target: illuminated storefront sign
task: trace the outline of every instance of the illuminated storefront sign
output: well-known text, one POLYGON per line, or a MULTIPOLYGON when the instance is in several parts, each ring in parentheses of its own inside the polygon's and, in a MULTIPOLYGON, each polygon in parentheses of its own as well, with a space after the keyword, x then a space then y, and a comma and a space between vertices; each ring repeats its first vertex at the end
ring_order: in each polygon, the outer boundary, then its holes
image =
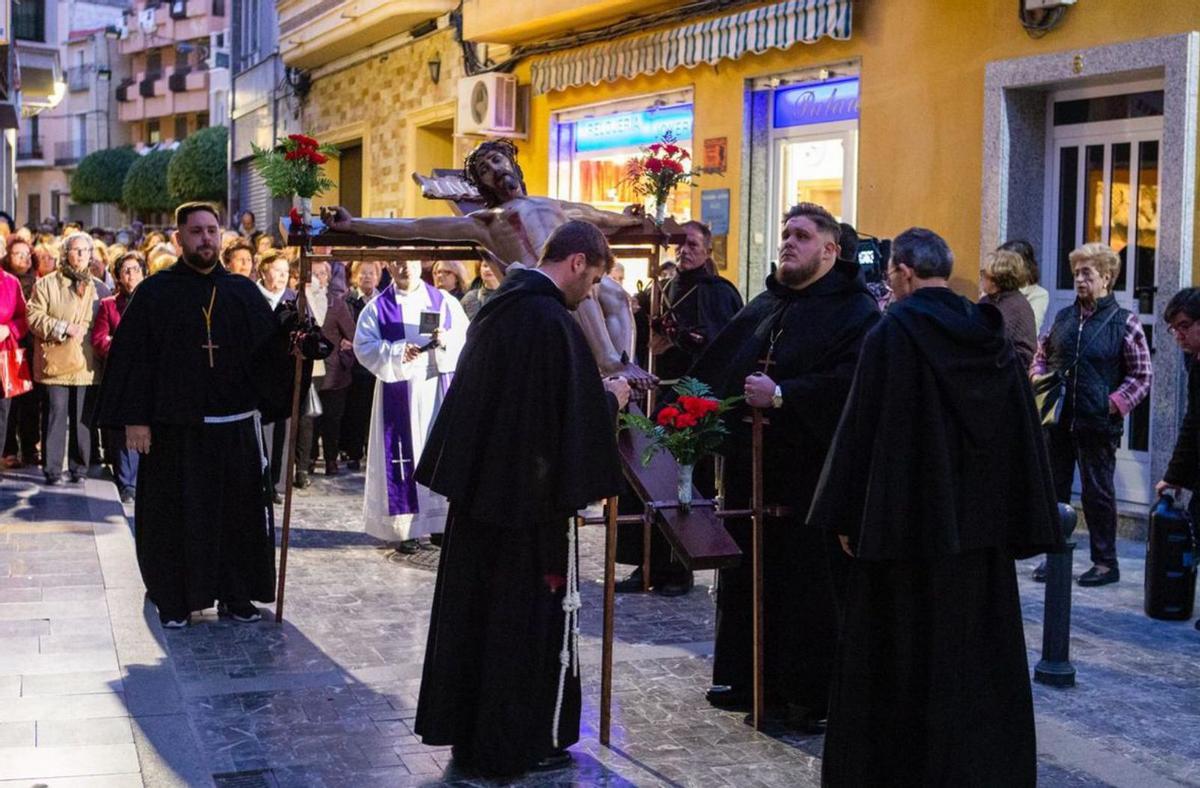
POLYGON ((785 128, 822 123, 857 119, 859 114, 859 81, 857 77, 785 87, 774 91, 774 128, 785 128))
POLYGON ((688 144, 692 136, 693 126, 693 105, 687 104, 645 111, 615 114, 597 118, 590 118, 577 121, 575 132, 575 152, 584 152, 643 146, 660 140, 665 132, 669 131, 678 139, 688 144))

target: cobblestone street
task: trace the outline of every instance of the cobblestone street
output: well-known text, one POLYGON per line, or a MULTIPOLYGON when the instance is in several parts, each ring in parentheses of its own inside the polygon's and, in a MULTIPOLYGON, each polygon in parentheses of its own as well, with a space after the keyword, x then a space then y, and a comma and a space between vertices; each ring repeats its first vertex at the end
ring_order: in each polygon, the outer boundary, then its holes
MULTIPOLYGON (((100 480, 45 490, 30 473, 13 474, 0 487, 0 785, 101 786, 226 785, 249 786, 386 786, 488 783, 452 768, 448 749, 424 747, 412 732, 434 576, 432 550, 407 563, 396 563, 358 526, 362 475, 316 480, 297 494, 284 623, 237 624, 211 616, 185 630, 164 633, 151 606, 144 602, 130 530, 111 484, 100 480)), ((518 785, 819 785, 821 737, 751 731, 740 714, 713 710, 703 700, 710 673, 713 625, 712 572, 701 573, 688 597, 618 596, 613 747, 597 742, 603 530, 589 527, 583 534, 584 730, 570 769, 525 778, 518 785)), ((1141 612, 1141 544, 1122 543, 1122 582, 1116 587, 1075 590, 1072 648, 1079 686, 1060 691, 1035 684, 1041 784, 1048 786, 1200 785, 1200 638, 1190 622, 1153 622, 1141 612)), ((1027 580, 1033 561, 1020 568, 1031 666, 1041 644, 1041 587, 1027 580)), ((1086 544, 1076 554, 1076 572, 1085 568, 1086 544)))

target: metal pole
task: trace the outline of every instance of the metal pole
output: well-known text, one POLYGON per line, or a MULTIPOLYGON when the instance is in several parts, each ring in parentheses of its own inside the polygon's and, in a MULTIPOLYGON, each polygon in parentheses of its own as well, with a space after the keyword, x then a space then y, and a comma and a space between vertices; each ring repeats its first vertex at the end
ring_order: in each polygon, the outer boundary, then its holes
POLYGON ((1059 515, 1065 541, 1062 550, 1046 555, 1046 575, 1042 657, 1035 667, 1034 680, 1050 686, 1061 687, 1071 687, 1075 685, 1076 670, 1069 659, 1073 553, 1077 544, 1071 537, 1076 525, 1077 516, 1071 505, 1059 503, 1059 515))
POLYGON ((608 746, 610 742, 611 723, 612 687, 614 639, 615 579, 615 563, 616 553, 618 498, 614 496, 606 499, 605 517, 606 521, 604 587, 602 649, 601 703, 599 740, 602 745, 608 746))
MULTIPOLYGON (((277 583, 276 624, 282 624, 293 493, 294 489, 295 451, 299 426, 302 376, 304 359, 296 347, 291 416, 283 461, 286 463, 285 486, 285 496, 281 530, 279 574, 277 583)), ((300 266, 300 277, 296 301, 296 305, 299 318, 303 322, 307 313, 306 294, 306 282, 308 277, 309 263, 307 243, 301 247, 299 260, 300 266)))
POLYGON ((763 589, 763 523, 764 501, 763 466, 763 415, 760 409, 752 407, 752 596, 753 618, 753 684, 752 717, 753 727, 759 731, 763 728, 764 701, 764 612, 763 589))

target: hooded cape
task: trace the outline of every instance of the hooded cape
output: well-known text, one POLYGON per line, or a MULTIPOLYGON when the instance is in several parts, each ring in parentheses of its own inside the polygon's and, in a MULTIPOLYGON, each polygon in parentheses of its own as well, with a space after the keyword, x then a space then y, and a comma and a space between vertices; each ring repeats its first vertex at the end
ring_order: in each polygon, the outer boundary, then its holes
POLYGON ((853 385, 818 486, 808 521, 850 538, 858 558, 871 561, 927 559, 990 547, 1005 548, 1015 557, 1028 557, 1062 544, 1048 458, 1028 381, 1004 333, 1002 315, 991 305, 978 306, 944 288, 923 288, 893 306, 864 342, 853 385))

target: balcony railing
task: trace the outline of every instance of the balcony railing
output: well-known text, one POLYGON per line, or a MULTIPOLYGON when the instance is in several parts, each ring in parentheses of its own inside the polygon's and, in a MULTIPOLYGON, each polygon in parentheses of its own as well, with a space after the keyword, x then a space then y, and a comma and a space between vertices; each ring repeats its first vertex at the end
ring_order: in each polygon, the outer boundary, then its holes
POLYGON ((90 152, 85 139, 77 139, 68 141, 55 143, 55 152, 54 161, 56 166, 68 166, 76 163, 90 152))
POLYGON ((161 73, 152 73, 146 75, 144 79, 139 82, 139 94, 144 97, 149 98, 155 96, 155 84, 162 77, 161 73))
POLYGON ((119 102, 125 102, 131 100, 129 93, 129 89, 135 84, 133 79, 129 78, 125 78, 116 88, 116 97, 119 102))
POLYGON ((94 71, 93 67, 89 66, 77 66, 68 69, 67 78, 68 86, 69 90, 74 92, 88 90, 91 85, 91 78, 94 71))
POLYGON ((17 141, 17 160, 39 160, 44 158, 43 147, 40 137, 36 137, 31 135, 20 135, 17 141))

